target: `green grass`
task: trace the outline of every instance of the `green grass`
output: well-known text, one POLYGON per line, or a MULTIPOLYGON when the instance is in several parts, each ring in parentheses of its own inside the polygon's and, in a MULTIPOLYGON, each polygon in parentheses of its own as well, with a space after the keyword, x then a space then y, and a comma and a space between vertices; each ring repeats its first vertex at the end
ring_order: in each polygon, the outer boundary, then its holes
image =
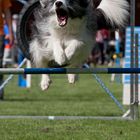
MULTIPOLYGON (((120 110, 112 100, 97 83, 95 79, 90 75, 80 75, 80 78, 78 82, 72 85, 68 84, 67 80, 66 75, 53 75, 52 78, 53 82, 48 91, 46 92, 41 91, 39 86, 40 76, 36 76, 34 75, 32 79, 32 89, 19 88, 17 85, 17 77, 14 78, 5 89, 4 101, 0 101, 0 115, 28 115, 41 116, 45 115, 66 116, 102 116, 119 116, 123 114, 120 110)), ((54 120, 52 121, 44 119, 45 120, 21 119, 0 119, 0 140, 139 140, 140 138, 139 127, 140 129, 140 121, 125 121, 113 120, 109 121, 93 120, 54 120)), ((100 75, 101 78, 121 103, 122 97, 122 84, 118 83, 110 83, 110 75, 100 75)))
POLYGON ((37 120, 25 120, 21 119, 23 120, 0 120, 0 124, 1 136, 2 140, 21 140, 19 139, 26 140, 139 140, 139 135, 140 137, 139 130, 140 125, 138 122, 122 121, 109 121, 85 120, 69 121, 71 120, 63 121, 57 121, 37 120))

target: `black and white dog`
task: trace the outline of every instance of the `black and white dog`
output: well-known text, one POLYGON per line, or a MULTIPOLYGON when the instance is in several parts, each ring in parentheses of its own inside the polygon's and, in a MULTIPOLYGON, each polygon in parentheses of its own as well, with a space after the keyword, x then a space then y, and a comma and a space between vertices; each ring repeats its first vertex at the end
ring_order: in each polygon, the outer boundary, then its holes
MULTIPOLYGON (((91 50, 94 43, 96 31, 101 27, 108 26, 116 27, 120 27, 124 26, 127 20, 128 16, 128 10, 129 6, 126 0, 102 0, 100 4, 96 7, 94 3, 98 0, 40 0, 41 7, 35 12, 35 30, 34 36, 30 44, 30 50, 34 64, 38 67, 42 68, 47 67, 50 61, 54 61, 61 66, 62 65, 69 64, 68 67, 80 67, 89 55, 91 50)), ((43 91, 49 88, 50 82, 50 77, 46 74, 42 74, 41 87, 43 91)), ((68 79, 69 83, 75 83, 75 74, 68 74, 68 79)))

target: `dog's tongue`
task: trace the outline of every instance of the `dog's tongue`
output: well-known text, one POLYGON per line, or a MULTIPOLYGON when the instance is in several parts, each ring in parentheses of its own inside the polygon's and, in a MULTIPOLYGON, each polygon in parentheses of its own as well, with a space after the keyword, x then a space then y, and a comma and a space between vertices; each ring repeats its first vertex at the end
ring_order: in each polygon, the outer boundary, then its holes
POLYGON ((67 18, 65 17, 60 17, 59 20, 59 25, 63 27, 64 26, 67 24, 67 18))

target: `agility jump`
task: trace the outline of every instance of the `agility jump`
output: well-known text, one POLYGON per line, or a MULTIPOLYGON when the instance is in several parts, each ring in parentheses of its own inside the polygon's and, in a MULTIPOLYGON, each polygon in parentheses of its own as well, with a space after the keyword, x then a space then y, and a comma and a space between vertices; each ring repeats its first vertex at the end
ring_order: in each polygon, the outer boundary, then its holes
MULTIPOLYGON (((94 69, 88 68, 90 69, 84 68, 33 68, 27 69, 29 68, 11 69, 0 69, 0 73, 3 74, 72 74, 70 73, 79 74, 109 74, 113 73, 126 74, 124 73, 136 74, 140 73, 140 68, 136 68, 132 67, 133 68, 98 68, 94 69)), ((21 21, 19 22, 18 31, 18 39, 21 45, 22 46, 19 46, 25 55, 26 57, 30 59, 29 49, 28 42, 31 39, 26 37, 27 32, 26 34, 26 25, 28 25, 28 22, 27 22, 30 16, 32 15, 33 9, 37 7, 38 5, 38 0, 33 1, 35 2, 27 6, 27 9, 23 10, 22 13, 21 21)), ((136 103, 134 100, 134 98, 132 98, 131 101, 130 116, 134 119, 138 117, 134 114, 134 109, 137 110, 136 106, 133 104, 131 103, 136 103)), ((134 30, 132 27, 132 33, 133 31, 132 38, 133 38, 132 43, 132 47, 134 44, 134 30)), ((77 116, 72 117, 75 119, 76 117, 77 116)), ((80 117, 81 116, 78 116, 78 120, 80 117)), ((130 14, 133 15, 133 12, 130 14)), ((59 117, 62 118, 64 117, 59 117)), ((96 117, 99 118, 101 117, 96 117)), ((131 22, 133 23, 133 21, 131 22)), ((131 25, 133 26, 135 25, 131 25)), ((132 84, 134 84, 133 82, 132 84)), ((90 118, 89 116, 88 118, 90 118)), ((132 7, 133 9, 133 6, 132 7)), ((133 62, 134 64, 134 61, 133 62)))
POLYGON ((132 74, 139 73, 140 73, 140 68, 21 68, 17 69, 13 68, 3 68, 1 69, 0 70, 0 74, 113 74, 111 73, 120 74, 127 74, 134 73, 132 74))

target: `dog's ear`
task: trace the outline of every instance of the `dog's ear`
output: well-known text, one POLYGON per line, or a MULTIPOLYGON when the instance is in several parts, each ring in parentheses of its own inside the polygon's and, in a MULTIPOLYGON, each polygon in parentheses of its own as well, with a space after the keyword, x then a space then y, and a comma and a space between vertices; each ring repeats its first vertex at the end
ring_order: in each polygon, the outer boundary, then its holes
POLYGON ((97 8, 101 2, 103 0, 91 0, 92 3, 94 8, 97 8))
POLYGON ((98 30, 103 29, 115 29, 119 27, 114 24, 113 26, 109 21, 108 21, 103 12, 104 11, 99 10, 101 9, 96 9, 95 11, 97 18, 97 28, 98 30))
POLYGON ((129 13, 129 3, 125 0, 102 0, 99 5, 96 9, 95 13, 97 17, 98 26, 101 27, 105 27, 103 26, 108 27, 119 28, 123 28, 128 25, 129 13))
POLYGON ((128 24, 129 14, 129 3, 125 0, 102 0, 99 5, 95 10, 95 13, 97 17, 97 22, 98 28, 105 28, 103 27, 111 28, 109 27, 114 28, 120 28, 124 27, 123 28, 128 24))

